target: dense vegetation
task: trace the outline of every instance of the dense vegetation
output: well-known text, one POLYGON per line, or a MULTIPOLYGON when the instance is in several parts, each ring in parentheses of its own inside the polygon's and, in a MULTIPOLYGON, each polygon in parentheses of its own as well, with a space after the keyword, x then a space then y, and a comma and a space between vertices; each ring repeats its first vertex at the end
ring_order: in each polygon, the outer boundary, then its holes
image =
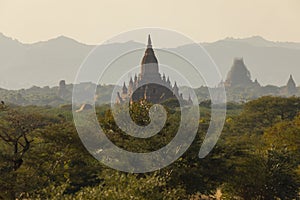
MULTIPOLYGON (((171 165, 158 171, 144 174, 134 174, 121 172, 108 168, 92 157, 84 148, 78 136, 72 120, 72 114, 69 105, 60 108, 32 106, 13 106, 1 105, 0 122, 0 199, 138 199, 195 199, 220 197, 224 199, 294 199, 299 198, 300 178, 300 98, 263 97, 244 104, 229 104, 226 122, 222 135, 213 151, 203 159, 198 159, 198 153, 210 121, 210 107, 209 102, 202 103, 200 108, 201 114, 198 133, 194 142, 185 154, 171 165)), ((117 146, 134 151, 151 151, 165 145, 174 135, 168 133, 176 132, 180 113, 172 102, 165 102, 169 113, 167 122, 159 137, 154 137, 149 140, 135 140, 123 134, 116 126, 108 106, 104 105, 96 108, 99 122, 107 131, 107 135, 117 146)), ((131 116, 139 124, 146 124, 150 122, 146 110, 150 105, 133 104, 131 116)))

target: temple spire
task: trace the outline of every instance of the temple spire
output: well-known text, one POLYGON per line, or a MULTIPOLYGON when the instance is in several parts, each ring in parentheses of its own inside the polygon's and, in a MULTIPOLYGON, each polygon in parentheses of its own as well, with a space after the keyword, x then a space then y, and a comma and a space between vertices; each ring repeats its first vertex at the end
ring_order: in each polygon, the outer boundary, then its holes
POLYGON ((127 94, 128 90, 126 86, 125 82, 124 82, 122 90, 122 94, 127 94))
POLYGON ((296 84, 294 80, 292 75, 290 73, 290 75, 287 85, 291 87, 296 87, 296 84))
POLYGON ((158 62, 153 49, 152 48, 152 44, 150 34, 148 36, 148 42, 147 47, 145 51, 145 53, 141 63, 141 80, 144 75, 148 76, 150 74, 154 74, 158 76, 159 75, 160 77, 158 66, 158 62))
POLYGON ((148 43, 147 48, 152 48, 152 43, 150 33, 148 36, 148 43))

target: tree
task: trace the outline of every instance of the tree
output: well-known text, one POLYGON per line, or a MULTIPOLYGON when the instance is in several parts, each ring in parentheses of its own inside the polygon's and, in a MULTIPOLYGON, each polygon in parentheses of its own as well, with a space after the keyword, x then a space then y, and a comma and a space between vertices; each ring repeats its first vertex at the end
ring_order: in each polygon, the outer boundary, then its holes
POLYGON ((5 184, 1 184, 0 189, 1 193, 7 197, 11 199, 15 199, 18 192, 20 192, 18 184, 18 174, 17 172, 23 164, 25 155, 30 151, 31 145, 33 141, 31 135, 34 131, 47 125, 52 122, 39 115, 35 113, 23 113, 17 110, 19 108, 11 108, 2 104, 1 108, 0 125, 0 138, 2 142, 2 149, 4 150, 1 154, 1 172, 4 172, 6 177, 9 181, 5 184))

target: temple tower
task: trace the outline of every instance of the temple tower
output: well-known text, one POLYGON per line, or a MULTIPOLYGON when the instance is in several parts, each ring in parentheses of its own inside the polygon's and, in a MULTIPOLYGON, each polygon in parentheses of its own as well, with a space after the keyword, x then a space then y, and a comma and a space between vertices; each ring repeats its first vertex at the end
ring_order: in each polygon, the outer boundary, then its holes
POLYGON ((297 91, 296 84, 291 74, 290 76, 286 86, 287 90, 287 95, 295 95, 297 91))
POLYGON ((155 55, 154 51, 152 47, 152 43, 150 35, 148 35, 148 42, 146 50, 141 62, 141 67, 140 80, 144 80, 142 81, 147 82, 159 81, 161 80, 161 76, 159 72, 158 61, 155 55))

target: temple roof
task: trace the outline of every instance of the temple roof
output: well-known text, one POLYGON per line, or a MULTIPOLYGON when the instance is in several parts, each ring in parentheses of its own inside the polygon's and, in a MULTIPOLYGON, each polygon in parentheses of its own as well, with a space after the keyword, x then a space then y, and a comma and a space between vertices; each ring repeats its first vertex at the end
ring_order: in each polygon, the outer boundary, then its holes
POLYGON ((145 52, 144 56, 141 63, 142 65, 145 64, 154 63, 158 63, 157 59, 152 48, 152 44, 150 34, 148 36, 148 41, 147 48, 145 52))

